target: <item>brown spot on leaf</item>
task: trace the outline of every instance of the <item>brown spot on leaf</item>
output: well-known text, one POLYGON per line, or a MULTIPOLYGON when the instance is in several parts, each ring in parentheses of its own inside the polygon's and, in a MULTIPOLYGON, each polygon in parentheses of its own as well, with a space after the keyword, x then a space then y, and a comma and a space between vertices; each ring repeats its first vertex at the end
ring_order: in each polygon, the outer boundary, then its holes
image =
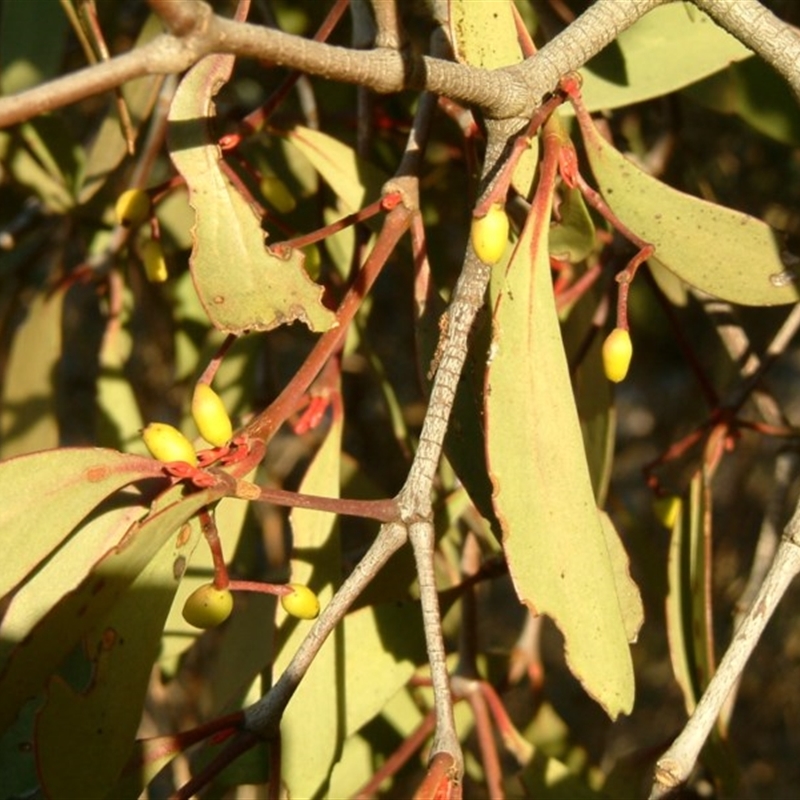
POLYGON ((107 467, 103 466, 96 466, 87 469, 84 474, 87 482, 92 483, 103 481, 108 477, 109 471, 107 467))
POLYGON ((191 534, 191 527, 189 523, 184 523, 179 530, 178 535, 176 541, 176 545, 178 548, 182 547, 189 541, 191 534))

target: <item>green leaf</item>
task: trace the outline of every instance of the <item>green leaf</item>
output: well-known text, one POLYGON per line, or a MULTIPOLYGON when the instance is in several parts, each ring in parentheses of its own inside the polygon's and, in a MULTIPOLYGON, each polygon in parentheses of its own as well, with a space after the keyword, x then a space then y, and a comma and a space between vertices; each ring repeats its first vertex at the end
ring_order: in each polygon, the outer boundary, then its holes
POLYGON ((683 695, 687 713, 692 714, 710 679, 713 669, 713 656, 708 647, 710 634, 707 623, 706 608, 711 599, 705 591, 706 552, 705 547, 711 516, 711 495, 705 474, 701 471, 693 476, 689 489, 681 501, 681 510, 676 519, 671 533, 668 562, 668 593, 666 603, 666 623, 670 654, 674 675, 683 695))
POLYGON ((389 176, 373 165, 358 158, 354 150, 336 139, 322 132, 296 125, 286 136, 286 140, 305 156, 328 184, 340 200, 346 213, 354 213, 367 204, 376 200, 380 197, 383 184, 387 181, 389 176))
POLYGON ((60 290, 49 297, 43 292, 36 294, 28 307, 26 318, 15 332, 4 374, 0 415, 0 436, 3 458, 59 446, 59 432, 53 388, 53 376, 62 353, 62 332, 61 328, 64 292, 60 290))
MULTIPOLYGON (((282 760, 282 779, 293 797, 324 796, 330 772, 341 751, 343 737, 340 659, 342 627, 336 629, 320 650, 289 704, 281 722, 282 760)), ((338 525, 334 514, 295 507, 290 516, 293 535, 293 556, 291 560, 291 582, 304 584, 315 591, 323 608, 339 585, 341 556, 338 525)), ((342 420, 335 415, 333 423, 298 488, 301 493, 339 497, 342 420)), ((273 670, 276 677, 285 669, 309 629, 309 622, 290 618, 280 607, 276 619, 279 629, 278 636, 281 641, 273 670)))
POLYGON ((91 448, 74 448, 37 453, 8 460, 0 464, 0 542, 5 552, 0 589, 0 596, 5 595, 51 554, 86 516, 107 497, 124 486, 144 478, 161 475, 161 466, 152 459, 120 454, 114 451, 91 448), (22 535, 25 540, 25 547, 16 546, 22 535))
POLYGON ((240 334, 246 331, 268 330, 299 320, 315 331, 326 330, 334 323, 334 314, 321 303, 323 289, 311 281, 303 268, 304 254, 293 250, 284 257, 267 250, 259 216, 221 166, 221 152, 207 128, 213 109, 212 97, 227 80, 233 65, 233 57, 215 55, 206 57, 188 72, 178 87, 169 114, 169 148, 174 165, 186 181, 191 205, 195 212, 194 241, 190 264, 195 286, 204 308, 214 326, 223 331, 240 334))
POLYGON ((503 529, 503 545, 518 596, 534 613, 550 615, 564 636, 568 666, 590 695, 613 717, 632 708, 634 692, 633 672, 626 627, 617 594, 613 562, 602 523, 596 507, 555 308, 547 249, 547 236, 553 194, 543 203, 536 201, 505 275, 502 264, 494 268, 491 286, 494 331, 485 392, 488 462, 494 489, 494 507, 503 529))
POLYGON ((476 3, 472 0, 451 0, 448 4, 450 36, 458 61, 480 67, 491 69, 504 67, 520 62, 523 57, 516 31, 512 0, 503 0, 490 3, 476 3))
MULTIPOLYGON (((79 204, 86 204, 108 180, 110 176, 128 154, 128 146, 122 130, 115 103, 103 120, 86 157, 87 166, 79 193, 79 204)), ((130 117, 131 127, 134 135, 138 134, 153 108, 163 81, 163 75, 149 75, 124 83, 120 91, 130 117)), ((150 14, 136 40, 134 48, 144 45, 162 33, 163 25, 160 18, 154 14, 150 14)))
POLYGON ((604 199, 623 223, 638 236, 655 247, 655 256, 660 263, 686 282, 705 292, 725 300, 743 305, 768 306, 792 303, 798 300, 798 290, 780 257, 781 245, 779 237, 769 226, 754 217, 681 193, 643 172, 601 137, 593 125, 588 129, 582 128, 588 158, 604 199))
POLYGON ((729 68, 687 88, 683 93, 698 103, 721 113, 737 115, 753 128, 761 133, 787 145, 796 146, 800 144, 800 111, 796 99, 786 81, 761 59, 754 58, 738 64, 732 64, 729 68))
POLYGON ((622 107, 673 92, 727 67, 731 63, 752 57, 752 52, 702 12, 686 3, 671 3, 653 9, 617 37, 616 41, 593 59, 580 72, 583 79, 583 95, 590 111, 622 107))
POLYGON ((75 689, 59 676, 52 677, 48 683, 46 703, 37 716, 35 730, 38 768, 42 785, 47 795, 53 797, 105 798, 121 771, 133 746, 153 665, 159 652, 163 625, 181 576, 176 566, 185 562, 200 537, 199 526, 194 525, 191 535, 168 539, 110 611, 84 636, 82 652, 91 670, 89 686, 75 689))
POLYGON ((133 526, 118 545, 100 557, 92 570, 76 589, 65 595, 33 629, 28 636, 14 647, 0 674, 0 732, 11 723, 24 702, 41 688, 85 633, 95 626, 129 589, 138 576, 148 565, 171 535, 181 536, 180 527, 201 508, 218 499, 222 490, 215 487, 181 498, 182 488, 178 486, 167 491, 162 498, 163 505, 133 526))
POLYGON ((550 254, 557 258, 564 259, 575 265, 582 261, 596 248, 595 227, 582 196, 577 188, 568 188, 563 194, 561 203, 558 208, 559 220, 551 227, 548 241, 550 254))

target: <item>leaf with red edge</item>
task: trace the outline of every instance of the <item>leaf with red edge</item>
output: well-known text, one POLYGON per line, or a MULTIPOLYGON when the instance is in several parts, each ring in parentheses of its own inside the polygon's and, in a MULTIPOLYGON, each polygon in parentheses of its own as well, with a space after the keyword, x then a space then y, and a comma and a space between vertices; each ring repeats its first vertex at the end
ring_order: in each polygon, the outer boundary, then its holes
POLYGON ((487 460, 494 488, 493 503, 503 531, 503 543, 511 577, 520 600, 534 611, 551 617, 564 635, 567 664, 589 694, 598 701, 612 718, 631 710, 634 694, 634 677, 627 635, 634 627, 626 625, 620 605, 614 563, 603 526, 597 510, 554 301, 547 245, 553 193, 539 188, 529 219, 506 272, 500 264, 493 272, 491 295, 494 309, 492 349, 487 367, 486 396, 487 460))
POLYGON ((97 625, 147 567, 171 535, 177 535, 179 544, 184 533, 182 527, 198 510, 221 497, 225 488, 213 487, 181 498, 182 487, 174 487, 164 494, 173 501, 153 511, 141 521, 134 524, 120 543, 100 557, 89 574, 76 589, 65 595, 42 620, 37 623, 26 637, 14 646, 0 673, 0 732, 13 721, 19 708, 42 687, 83 635, 97 625))
MULTIPOLYGON (((109 612, 82 638, 82 660, 92 676, 87 687, 75 688, 60 676, 51 677, 47 686, 45 704, 36 716, 35 739, 37 762, 42 788, 49 797, 106 797, 126 762, 133 746, 153 665, 159 652, 164 622, 182 574, 181 568, 201 537, 198 525, 183 527, 178 535, 168 539, 109 612)), ((171 528, 172 521, 165 517, 157 524, 162 530, 150 530, 144 535, 157 537, 171 528)))
POLYGON ((301 251, 292 251, 284 256, 273 253, 265 247, 265 236, 258 214, 222 167, 220 148, 208 130, 208 121, 215 111, 211 98, 229 78, 234 57, 213 55, 203 59, 186 74, 176 91, 169 114, 169 148, 173 163, 186 182, 195 218, 190 266, 197 293, 209 318, 216 328, 231 333, 268 330, 299 320, 315 331, 327 330, 335 323, 335 316, 321 301, 323 289, 311 280, 303 268, 304 257, 301 251))
POLYGON ((58 548, 84 518, 107 497, 126 485, 162 474, 162 466, 153 460, 95 448, 67 448, 21 456, 0 463, 0 544, 4 552, 3 570, 0 579, 0 596, 4 596, 58 548))

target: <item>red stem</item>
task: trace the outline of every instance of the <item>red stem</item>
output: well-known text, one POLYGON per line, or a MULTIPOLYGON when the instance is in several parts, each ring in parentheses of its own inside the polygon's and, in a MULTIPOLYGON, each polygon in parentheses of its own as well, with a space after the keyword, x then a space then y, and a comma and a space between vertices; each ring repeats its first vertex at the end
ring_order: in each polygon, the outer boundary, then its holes
POLYGON ((305 393, 326 362, 337 350, 345 339, 348 327, 400 238, 409 226, 412 212, 400 204, 387 215, 382 230, 374 247, 344 298, 337 312, 337 326, 323 334, 310 354, 278 397, 267 409, 256 417, 243 431, 250 438, 268 441, 274 432, 294 411, 300 404, 305 393))

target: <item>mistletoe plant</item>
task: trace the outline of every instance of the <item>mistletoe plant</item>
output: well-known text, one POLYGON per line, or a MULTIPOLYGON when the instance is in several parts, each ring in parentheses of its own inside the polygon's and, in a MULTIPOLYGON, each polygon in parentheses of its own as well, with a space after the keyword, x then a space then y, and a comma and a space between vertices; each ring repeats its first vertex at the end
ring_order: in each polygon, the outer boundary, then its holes
POLYGON ((674 150, 640 146, 638 163, 622 153, 620 120, 649 118, 615 111, 656 98, 692 96, 786 142, 797 111, 786 84, 760 70, 758 55, 800 91, 800 37, 755 0, 597 0, 578 16, 570 3, 457 0, 236 4, 165 0, 106 5, 90 0, 2 5, 0 103, 3 370, 0 535, 6 553, 0 588, 0 768, 6 796, 187 797, 257 782, 273 797, 416 796, 635 796, 655 764, 645 757, 631 773, 575 760, 581 724, 551 750, 555 693, 575 680, 611 721, 637 712, 633 656, 648 601, 631 575, 657 575, 675 685, 690 720, 655 768, 651 795, 664 796, 688 780, 704 745, 700 775, 731 787, 731 755, 725 744, 737 681, 769 615, 800 566, 797 516, 776 544, 794 461, 791 451, 776 453, 774 488, 738 634, 717 670, 712 631, 712 511, 719 469, 750 431, 765 442, 797 435, 762 378, 798 329, 798 312, 785 314, 762 359, 750 345, 734 306, 797 307, 797 260, 766 221, 661 181, 674 150), (637 523, 611 488, 618 400, 654 360, 637 303, 660 308, 708 404, 699 423, 646 464, 642 483, 669 531, 666 558, 635 544, 637 523), (688 336, 688 307, 703 307, 740 370, 724 396, 688 336), (565 668, 544 668, 541 620, 553 622, 565 668), (746 102, 753 73, 778 98, 766 112, 746 102), (510 688, 527 685, 531 702, 514 708, 510 688))

